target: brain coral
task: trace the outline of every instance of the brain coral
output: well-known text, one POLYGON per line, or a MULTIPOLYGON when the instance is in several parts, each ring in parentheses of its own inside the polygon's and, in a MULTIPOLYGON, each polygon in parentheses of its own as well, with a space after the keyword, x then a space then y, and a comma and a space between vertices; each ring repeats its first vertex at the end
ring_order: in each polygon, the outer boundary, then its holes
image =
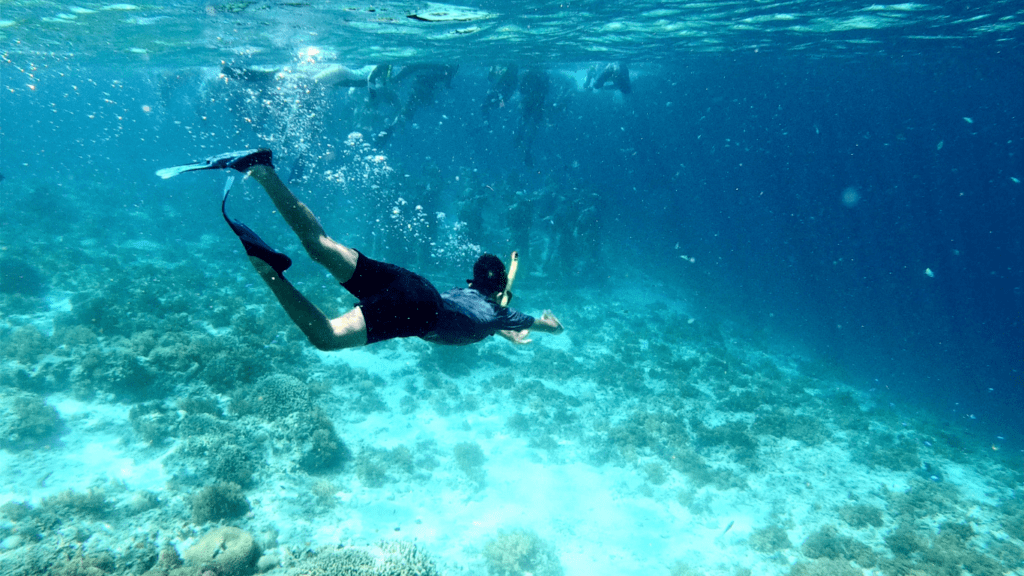
POLYGON ((240 414, 255 414, 271 420, 276 420, 294 413, 310 413, 313 409, 313 401, 308 385, 293 376, 281 373, 275 373, 260 378, 253 386, 241 391, 232 398, 232 408, 240 414))
POLYGON ((261 553, 251 534, 240 529, 232 527, 222 527, 213 530, 205 535, 194 545, 184 552, 183 558, 187 565, 196 567, 203 571, 210 571, 221 576, 248 576, 254 573, 261 553))

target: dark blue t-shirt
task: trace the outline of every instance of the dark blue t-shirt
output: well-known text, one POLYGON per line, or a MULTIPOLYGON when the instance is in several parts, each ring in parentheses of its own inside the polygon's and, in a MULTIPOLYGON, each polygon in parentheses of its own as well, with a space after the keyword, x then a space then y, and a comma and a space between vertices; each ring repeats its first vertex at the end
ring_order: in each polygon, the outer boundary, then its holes
POLYGON ((534 318, 510 308, 503 308, 473 288, 453 289, 441 295, 443 307, 438 313, 436 328, 422 338, 433 343, 459 345, 475 343, 495 334, 498 330, 521 330, 529 328, 534 324, 534 318))

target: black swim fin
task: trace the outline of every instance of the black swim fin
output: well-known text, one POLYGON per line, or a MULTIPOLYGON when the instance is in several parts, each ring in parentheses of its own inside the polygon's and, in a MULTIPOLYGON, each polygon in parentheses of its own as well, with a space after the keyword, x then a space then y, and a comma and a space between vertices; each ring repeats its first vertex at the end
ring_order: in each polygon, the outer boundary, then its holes
POLYGON ((273 249, 245 224, 226 215, 226 203, 234 177, 230 177, 225 187, 222 203, 222 214, 225 220, 241 241, 247 255, 256 257, 265 262, 280 275, 291 266, 292 260, 286 255, 273 249))
POLYGON ((272 151, 267 149, 252 149, 226 153, 208 158, 202 161, 158 170, 155 174, 164 179, 168 179, 185 172, 216 169, 233 169, 243 173, 253 166, 261 164, 272 167, 272 151))

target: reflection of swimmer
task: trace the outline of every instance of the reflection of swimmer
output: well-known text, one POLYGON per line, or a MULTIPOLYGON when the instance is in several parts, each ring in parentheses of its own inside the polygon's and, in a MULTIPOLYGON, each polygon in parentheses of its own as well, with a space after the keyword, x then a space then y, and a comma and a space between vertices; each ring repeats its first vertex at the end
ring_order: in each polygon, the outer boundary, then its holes
POLYGON ((625 63, 613 63, 606 65, 600 72, 597 66, 592 66, 588 71, 586 79, 584 83, 584 89, 603 89, 618 90, 623 94, 629 94, 631 90, 629 71, 625 63))
POLYGON ((498 108, 504 108, 516 89, 518 82, 518 65, 512 64, 504 67, 498 66, 492 66, 489 71, 488 78, 490 85, 481 108, 482 113, 486 116, 491 109, 498 108))
POLYGON ((204 162, 159 171, 160 176, 170 177, 186 171, 209 169, 233 169, 245 173, 261 184, 313 260, 324 266, 360 303, 341 317, 329 318, 282 276, 291 263, 290 258, 272 249, 248 227, 224 214, 225 219, 241 240, 251 262, 292 320, 314 346, 322 350, 335 350, 361 346, 394 338, 418 337, 437 344, 465 345, 498 334, 516 343, 527 344, 529 330, 559 334, 564 328, 549 310, 536 318, 497 304, 506 291, 508 277, 502 261, 489 253, 481 256, 474 265, 468 288, 451 290, 442 295, 422 276, 397 266, 374 260, 330 238, 310 209, 296 198, 275 173, 270 150, 251 150, 214 157, 204 162))
POLYGON ((522 117, 514 141, 524 149, 524 158, 527 165, 532 165, 532 145, 543 116, 543 105, 550 88, 550 80, 546 71, 535 69, 530 69, 523 74, 519 84, 521 99, 522 117))
POLYGON ((253 85, 266 86, 276 81, 282 72, 279 68, 259 67, 245 67, 225 65, 221 70, 221 74, 228 79, 237 80, 253 85))
POLYGON ((313 76, 313 80, 325 86, 332 87, 366 88, 368 95, 368 100, 372 105, 379 98, 390 99, 395 97, 389 87, 392 65, 385 63, 374 66, 352 69, 340 64, 334 64, 330 66, 313 76))
POLYGON ((380 98, 392 99, 397 98, 394 94, 389 85, 392 68, 390 64, 382 64, 374 67, 367 78, 366 83, 368 91, 368 97, 371 102, 375 102, 380 98))
POLYGON ((410 121, 418 110, 423 106, 433 102, 437 88, 442 82, 449 89, 453 79, 458 70, 458 65, 453 65, 430 63, 421 63, 404 66, 392 79, 392 83, 398 84, 408 78, 413 77, 413 84, 408 98, 398 115, 378 136, 377 140, 381 143, 386 142, 398 127, 410 121))
POLYGON ((367 87, 367 72, 365 68, 355 69, 339 64, 332 64, 311 77, 315 82, 328 87, 367 87))

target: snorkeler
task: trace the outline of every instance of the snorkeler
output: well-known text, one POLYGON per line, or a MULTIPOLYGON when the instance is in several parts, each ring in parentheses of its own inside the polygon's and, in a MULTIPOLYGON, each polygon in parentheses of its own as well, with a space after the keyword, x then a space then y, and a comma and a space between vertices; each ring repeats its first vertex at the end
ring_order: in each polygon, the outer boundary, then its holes
POLYGON ((496 108, 504 108, 518 87, 518 67, 515 63, 507 66, 493 66, 489 69, 488 78, 490 85, 480 110, 486 117, 490 110, 496 108))
MULTIPOLYGON (((210 158, 202 162, 164 169, 156 173, 164 179, 189 171, 215 169, 235 169, 260 183, 313 260, 325 267, 360 303, 340 317, 330 319, 282 276, 292 263, 289 257, 271 248, 248 227, 224 214, 225 219, 241 241, 251 262, 292 320, 314 346, 321 350, 335 350, 361 346, 394 338, 417 337, 438 344, 465 345, 498 334, 515 343, 527 344, 530 329, 555 334, 562 333, 563 326, 549 310, 538 319, 498 304, 507 294, 508 277, 504 264, 495 255, 485 254, 476 261, 468 289, 454 289, 440 295, 431 283, 421 276, 398 266, 374 260, 330 238, 309 208, 295 197, 276 174, 272 162, 272 151, 263 149, 230 153, 210 158)), ((223 213, 231 183, 229 178, 222 204, 223 213)))
POLYGON ((397 96, 390 87, 392 65, 386 63, 355 69, 336 63, 329 66, 312 77, 314 81, 322 85, 330 87, 367 88, 367 100, 369 104, 376 105, 378 98, 391 102, 397 100, 397 96))
POLYGON ((413 86, 406 102, 397 116, 392 120, 388 126, 377 135, 377 143, 384 143, 391 137, 397 128, 409 122, 421 107, 432 102, 439 84, 444 83, 447 88, 451 88, 452 81, 459 68, 457 64, 453 65, 429 63, 418 63, 404 66, 398 73, 391 77, 391 84, 398 84, 407 78, 414 78, 413 86))
POLYGON ((599 90, 602 89, 618 90, 623 94, 629 94, 631 90, 630 77, 628 68, 624 62, 607 64, 599 73, 597 66, 592 66, 588 71, 587 76, 584 82, 584 89, 590 90, 595 89, 599 90))
POLYGON ((515 144, 522 147, 524 152, 524 160, 527 166, 532 166, 532 148, 533 142, 543 117, 543 105, 550 89, 550 79, 546 71, 537 69, 530 69, 523 74, 519 84, 522 114, 514 139, 515 144))

